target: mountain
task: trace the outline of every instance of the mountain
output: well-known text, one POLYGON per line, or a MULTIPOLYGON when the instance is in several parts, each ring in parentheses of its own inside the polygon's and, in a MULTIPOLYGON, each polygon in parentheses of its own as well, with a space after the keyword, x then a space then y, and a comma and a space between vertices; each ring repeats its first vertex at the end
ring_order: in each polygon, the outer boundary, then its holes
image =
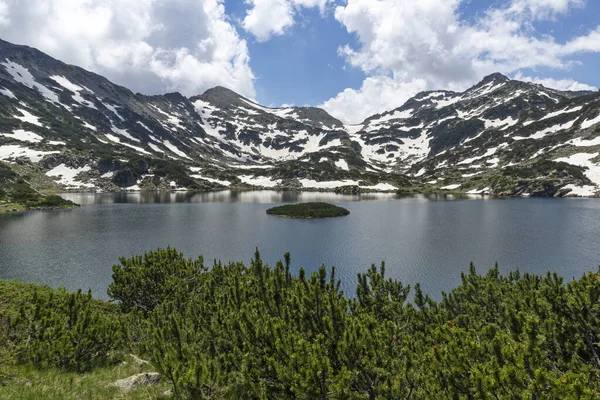
POLYGON ((321 109, 312 107, 267 108, 224 87, 216 87, 190 99, 176 92, 152 97, 133 92, 87 70, 60 62, 35 49, 0 41, 0 159, 37 190, 76 190, 105 191, 126 189, 211 190, 228 187, 267 187, 283 189, 323 189, 347 192, 390 190, 408 192, 452 191, 532 196, 594 196, 600 188, 600 92, 563 92, 493 74, 464 92, 436 91, 419 93, 396 109, 375 115, 356 125, 345 125, 321 109))

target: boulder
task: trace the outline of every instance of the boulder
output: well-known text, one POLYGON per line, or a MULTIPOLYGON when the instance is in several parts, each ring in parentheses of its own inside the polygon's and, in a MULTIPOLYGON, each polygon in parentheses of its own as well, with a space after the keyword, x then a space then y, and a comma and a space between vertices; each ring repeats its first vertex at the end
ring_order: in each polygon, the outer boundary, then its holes
POLYGON ((128 167, 119 171, 113 176, 112 181, 114 184, 120 187, 129 187, 135 185, 137 182, 137 177, 128 167))
POLYGON ((133 354, 130 354, 130 356, 134 365, 138 368, 138 372, 141 373, 144 365, 149 365, 151 364, 147 361, 140 358, 133 354))
POLYGON ((160 374, 156 372, 150 372, 146 373, 142 373, 131 376, 117 381, 112 384, 117 387, 123 390, 126 394, 135 388, 142 386, 151 386, 156 385, 160 383, 160 374))

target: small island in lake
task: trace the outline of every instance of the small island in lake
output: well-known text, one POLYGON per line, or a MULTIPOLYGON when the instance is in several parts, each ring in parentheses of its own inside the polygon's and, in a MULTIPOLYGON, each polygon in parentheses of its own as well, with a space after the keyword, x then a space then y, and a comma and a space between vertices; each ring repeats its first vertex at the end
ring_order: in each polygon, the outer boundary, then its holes
POLYGON ((293 204, 280 206, 271 208, 265 212, 270 215, 293 218, 304 219, 322 218, 346 216, 346 215, 350 214, 349 210, 335 205, 323 202, 309 202, 307 203, 293 204))

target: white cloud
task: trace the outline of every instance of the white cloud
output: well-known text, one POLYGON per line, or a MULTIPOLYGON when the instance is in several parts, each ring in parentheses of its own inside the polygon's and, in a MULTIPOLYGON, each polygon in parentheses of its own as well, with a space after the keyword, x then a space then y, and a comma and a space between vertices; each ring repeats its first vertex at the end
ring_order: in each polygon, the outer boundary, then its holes
POLYGON ((248 10, 242 24, 244 29, 252 33, 260 43, 267 40, 273 35, 282 35, 286 29, 294 24, 292 4, 287 0, 246 0, 246 3, 251 4, 252 8, 248 10))
POLYGON ((527 12, 536 19, 554 18, 559 14, 568 12, 571 7, 581 7, 585 5, 585 0, 513 0, 513 1, 509 8, 509 11, 515 13, 522 13, 527 12))
POLYGON ((8 6, 4 1, 0 1, 0 27, 3 27, 8 25, 10 21, 9 22, 8 13, 8 6))
POLYGON ((565 45, 564 55, 574 54, 582 52, 600 52, 600 25, 597 29, 584 36, 577 37, 570 41, 565 45))
POLYGON ((359 90, 345 90, 322 105, 336 117, 352 116, 352 122, 368 117, 371 109, 364 104, 381 104, 381 111, 398 107, 413 94, 422 89, 432 90, 437 89, 463 90, 491 72, 511 74, 524 69, 541 67, 567 69, 574 64, 573 56, 579 52, 600 52, 600 28, 580 37, 573 38, 565 43, 560 43, 549 34, 541 34, 534 29, 535 21, 553 20, 577 7, 585 6, 585 0, 516 0, 486 9, 471 20, 464 20, 460 7, 469 0, 348 0, 346 4, 335 8, 335 17, 358 41, 358 46, 343 45, 338 51, 351 66, 361 69, 368 77, 359 90), (377 91, 366 90, 374 84, 369 79, 378 81, 378 90, 387 95, 381 99, 377 91), (420 80, 424 81, 424 85, 413 83, 420 80))
POLYGON ((524 76, 520 71, 514 75, 513 79, 540 84, 546 87, 559 90, 572 91, 595 91, 598 89, 596 87, 570 79, 561 79, 545 78, 524 76))
POLYGON ((302 7, 308 8, 317 7, 323 12, 327 3, 332 0, 244 0, 250 6, 242 23, 244 29, 254 35, 259 42, 264 42, 275 36, 284 34, 286 29, 294 25, 295 22, 294 17, 297 11, 302 7))
POLYGON ((413 79, 409 81, 405 81, 401 79, 384 76, 372 76, 366 78, 363 82, 361 88, 357 90, 348 88, 335 97, 330 99, 320 106, 326 110, 332 115, 346 123, 353 124, 362 122, 366 117, 382 112, 389 109, 391 104, 401 104, 419 92, 427 89, 427 82, 422 79, 413 79))
POLYGON ((63 61, 81 66, 100 74, 135 91, 146 93, 163 93, 167 91, 180 91, 187 95, 197 94, 214 85, 223 85, 251 97, 255 95, 253 74, 249 64, 249 57, 246 42, 241 39, 226 15, 222 0, 0 0, 0 36, 6 40, 35 47, 63 61))

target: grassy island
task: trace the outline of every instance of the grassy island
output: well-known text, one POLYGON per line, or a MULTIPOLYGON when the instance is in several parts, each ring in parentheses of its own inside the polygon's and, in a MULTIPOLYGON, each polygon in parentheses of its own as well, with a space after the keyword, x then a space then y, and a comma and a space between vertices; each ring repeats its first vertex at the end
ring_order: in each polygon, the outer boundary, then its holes
POLYGON ((280 206, 271 208, 265 212, 270 215, 293 218, 304 219, 322 218, 346 216, 350 213, 348 209, 323 202, 309 202, 307 203, 293 204, 280 206))

